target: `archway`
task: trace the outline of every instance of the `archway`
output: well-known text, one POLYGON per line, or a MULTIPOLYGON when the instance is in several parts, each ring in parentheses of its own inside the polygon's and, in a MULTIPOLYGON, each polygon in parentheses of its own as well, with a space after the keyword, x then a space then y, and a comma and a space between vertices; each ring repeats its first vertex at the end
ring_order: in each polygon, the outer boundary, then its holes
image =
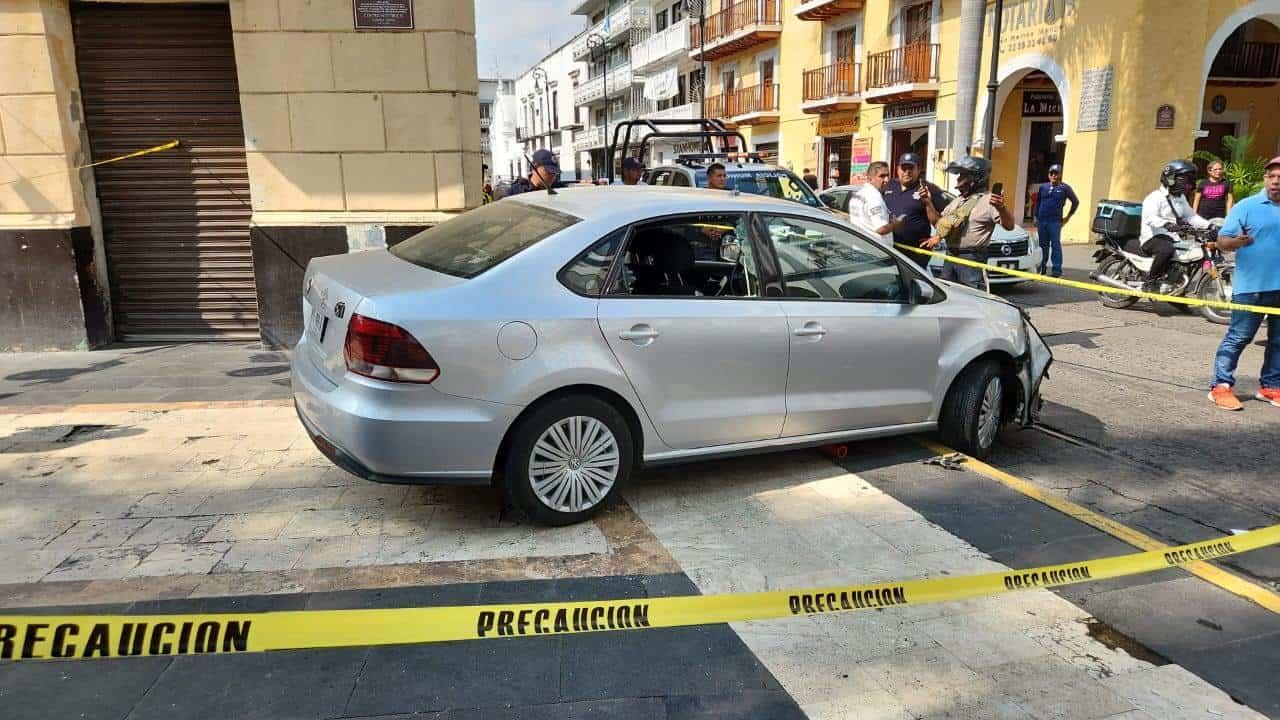
MULTIPOLYGON (((1006 198, 1016 198, 1013 208, 1019 222, 1033 221, 1032 196, 1034 189, 1047 179, 1047 167, 1058 162, 1066 166, 1066 133, 1071 123, 1070 88, 1066 73, 1060 65, 1047 55, 1034 53, 1021 55, 1002 62, 999 72, 1000 85, 996 97, 995 140, 992 153, 993 181, 1003 183, 1006 198)), ((977 117, 981 123, 986 117, 986 100, 984 96, 977 117)), ((981 146, 983 138, 979 137, 974 146, 981 146)), ((1070 178, 1070 167, 1064 171, 1070 178)))
POLYGON ((1194 149, 1225 157, 1229 154, 1223 142, 1223 137, 1249 135, 1254 139, 1249 155, 1270 157, 1280 152, 1280 43, 1280 0, 1261 0, 1240 9, 1225 20, 1207 43, 1203 63, 1203 83, 1199 129, 1194 149))

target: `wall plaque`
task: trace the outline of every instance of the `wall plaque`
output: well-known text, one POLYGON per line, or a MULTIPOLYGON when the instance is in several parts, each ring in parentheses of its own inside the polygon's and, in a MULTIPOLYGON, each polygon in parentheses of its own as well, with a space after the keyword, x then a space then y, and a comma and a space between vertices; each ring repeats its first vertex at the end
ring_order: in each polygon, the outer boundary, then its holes
POLYGON ((413 0, 353 0, 353 11, 356 30, 414 30, 413 0))
POLYGON ((1155 125, 1156 129, 1171 129, 1175 127, 1176 111, 1173 105, 1166 104, 1159 107, 1156 114, 1156 121, 1155 125))
POLYGON ((1114 72, 1114 67, 1109 65, 1098 68, 1091 68, 1084 71, 1082 83, 1078 124, 1078 132, 1100 131, 1109 129, 1114 72))

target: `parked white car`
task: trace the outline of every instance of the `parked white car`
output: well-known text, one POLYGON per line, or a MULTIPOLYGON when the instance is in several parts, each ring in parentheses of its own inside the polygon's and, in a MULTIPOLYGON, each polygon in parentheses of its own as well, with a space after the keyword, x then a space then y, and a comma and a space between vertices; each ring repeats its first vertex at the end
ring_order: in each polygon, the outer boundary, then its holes
POLYGON ((682 188, 607 186, 524 193, 472 210, 386 249, 313 259, 306 272, 302 302, 305 330, 292 355, 292 379, 298 415, 318 448, 336 464, 361 477, 381 482, 500 484, 511 506, 539 523, 564 524, 584 520, 608 501, 637 467, 936 430, 948 444, 978 457, 989 453, 1004 425, 1029 425, 1052 354, 1020 308, 986 293, 928 278, 911 261, 861 234, 822 208, 755 195, 682 188))

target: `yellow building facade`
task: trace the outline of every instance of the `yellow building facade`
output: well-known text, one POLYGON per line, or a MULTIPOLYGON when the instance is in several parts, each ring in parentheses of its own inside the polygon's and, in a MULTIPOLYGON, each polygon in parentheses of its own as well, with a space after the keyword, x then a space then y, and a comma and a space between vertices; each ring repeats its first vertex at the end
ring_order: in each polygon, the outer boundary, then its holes
MULTIPOLYGON (((1221 137, 1252 133, 1254 156, 1280 155, 1280 0, 1006 0, 1003 8, 992 176, 1020 201, 1026 222, 1031 222, 1030 194, 1056 161, 1082 201, 1082 211, 1064 230, 1065 242, 1087 242, 1092 208, 1102 198, 1139 200, 1157 184, 1160 169, 1169 159, 1189 157, 1198 148, 1222 155, 1221 137)), ((948 186, 943 170, 954 154, 961 0, 781 0, 775 74, 781 79, 777 130, 781 162, 796 171, 812 167, 826 184, 849 181, 852 145, 870 149, 871 159, 892 161, 909 149, 926 158, 926 176, 948 186)), ((988 3, 972 153, 982 152, 993 9, 988 3)))

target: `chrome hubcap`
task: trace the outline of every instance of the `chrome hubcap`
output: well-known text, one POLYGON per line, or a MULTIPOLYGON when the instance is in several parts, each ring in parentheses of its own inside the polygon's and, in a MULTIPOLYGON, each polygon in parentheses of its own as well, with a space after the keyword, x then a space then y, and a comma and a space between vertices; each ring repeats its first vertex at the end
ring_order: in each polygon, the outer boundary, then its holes
POLYGON ((594 507, 606 496, 616 481, 620 466, 620 453, 615 437, 605 424, 592 417, 575 416, 560 420, 548 428, 535 443, 529 462, 528 473, 535 496, 546 506, 559 512, 580 512, 594 507))
POLYGON ((978 437, 980 445, 985 448, 992 444, 998 431, 1003 397, 1003 391, 1002 384, 999 378, 992 378, 988 383, 984 391, 980 410, 978 426, 978 437))

